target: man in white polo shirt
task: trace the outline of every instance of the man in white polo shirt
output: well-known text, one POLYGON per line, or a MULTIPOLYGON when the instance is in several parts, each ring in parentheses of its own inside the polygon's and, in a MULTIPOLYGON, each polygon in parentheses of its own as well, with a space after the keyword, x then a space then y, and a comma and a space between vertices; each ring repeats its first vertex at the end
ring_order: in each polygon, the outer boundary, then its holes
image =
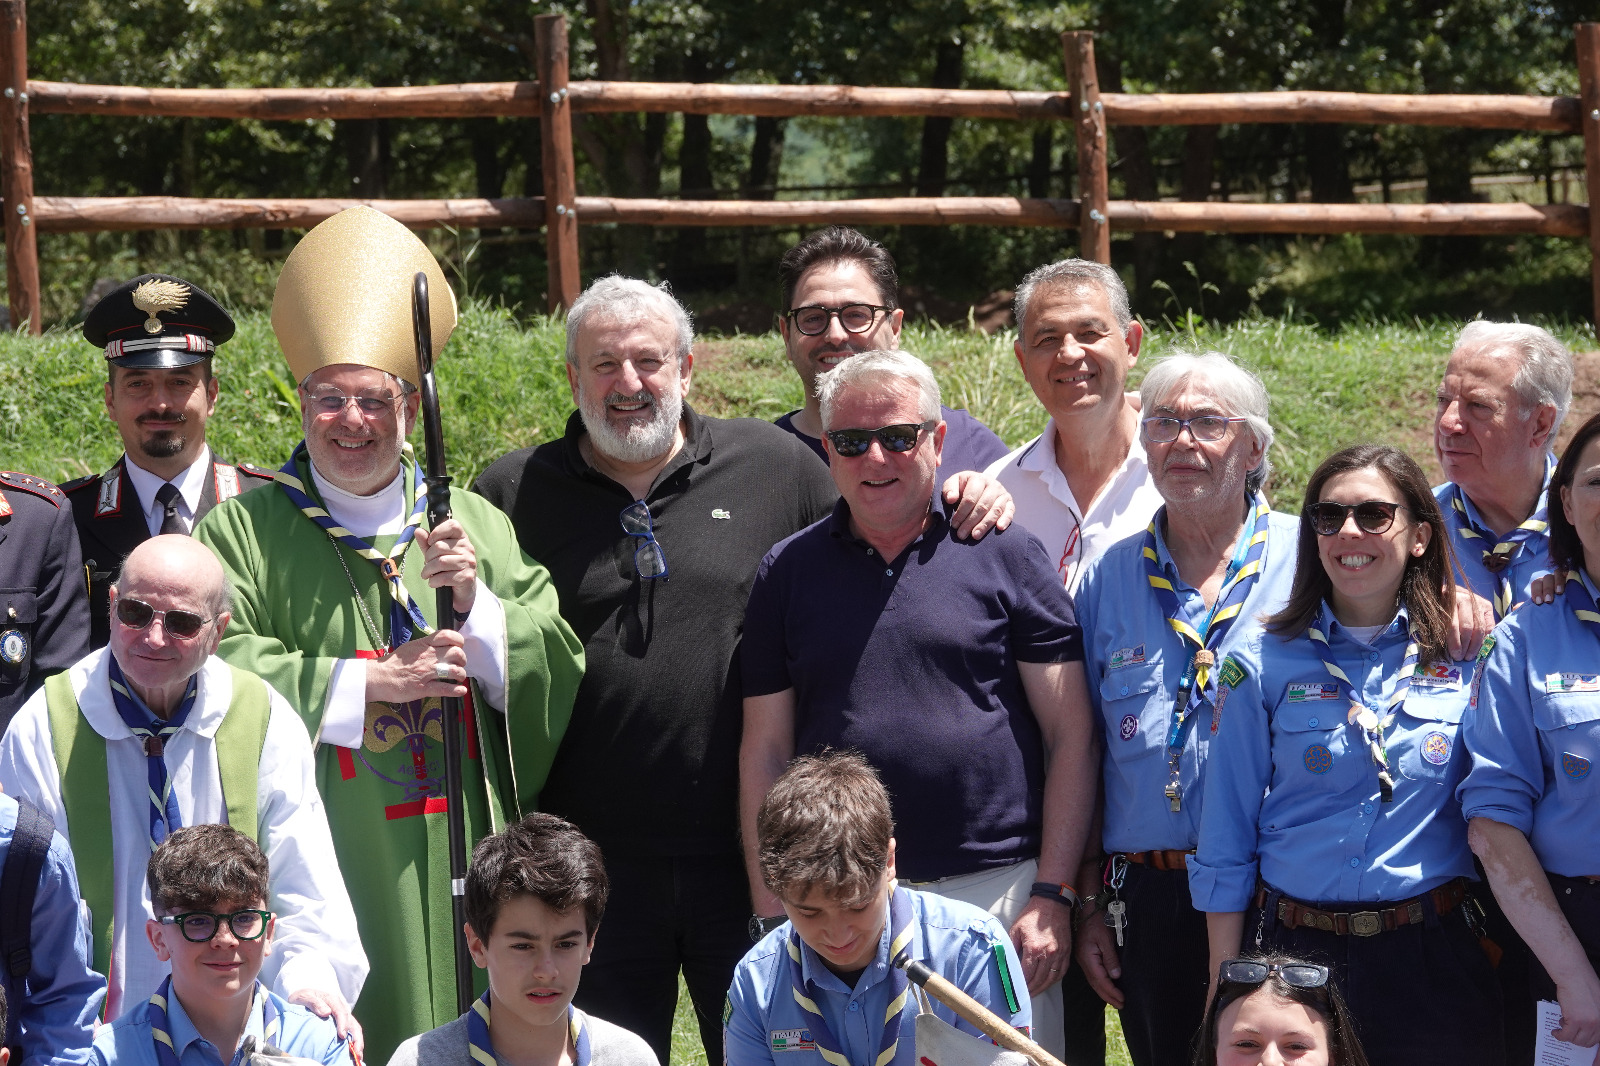
POLYGON ((1025 378, 1051 417, 1042 434, 986 469, 1014 496, 1017 520, 1045 544, 1069 593, 1073 593, 1086 563, 1123 538, 1143 530, 1162 501, 1149 478, 1145 453, 1138 436, 1138 397, 1124 394, 1127 375, 1138 358, 1143 327, 1131 317, 1127 292, 1118 274, 1108 266, 1080 259, 1067 259, 1035 269, 1020 283, 1014 299, 1018 333, 1015 350, 1025 378))

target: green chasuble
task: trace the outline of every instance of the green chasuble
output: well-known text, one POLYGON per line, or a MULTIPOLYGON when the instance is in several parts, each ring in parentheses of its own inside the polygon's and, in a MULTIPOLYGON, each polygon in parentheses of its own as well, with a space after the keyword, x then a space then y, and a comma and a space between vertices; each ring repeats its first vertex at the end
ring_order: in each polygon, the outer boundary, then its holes
MULTIPOLYGON (((368 703, 360 749, 317 744, 317 780, 371 970, 355 1010, 365 1029, 367 1062, 384 1063, 401 1040, 456 1019, 441 711, 437 699, 400 705, 368 703)), ((217 554, 235 590, 233 617, 218 651, 225 661, 265 678, 296 707, 313 738, 318 738, 333 668, 338 659, 375 657, 374 644, 356 600, 352 579, 383 642, 387 642, 390 598, 377 566, 330 538, 275 485, 219 504, 193 532, 217 554)), ((451 506, 475 548, 479 577, 503 604, 508 652, 507 705, 502 716, 474 690, 462 760, 468 845, 533 809, 569 717, 583 667, 582 644, 559 615, 557 594, 545 570, 522 552, 507 516, 474 493, 456 490, 451 506)), ((436 592, 421 578, 423 551, 413 544, 404 557, 404 584, 434 626, 436 592)), ((301 451, 296 472, 313 498, 317 492, 301 451)), ((386 553, 397 538, 379 536, 371 544, 386 553)), ((405 477, 410 510, 412 458, 407 454, 405 477)))

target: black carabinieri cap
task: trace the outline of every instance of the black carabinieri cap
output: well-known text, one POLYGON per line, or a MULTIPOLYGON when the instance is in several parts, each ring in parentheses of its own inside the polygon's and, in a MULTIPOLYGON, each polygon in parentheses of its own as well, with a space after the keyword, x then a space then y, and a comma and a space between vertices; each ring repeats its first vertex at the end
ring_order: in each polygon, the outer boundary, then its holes
POLYGON ((225 310, 205 291, 183 279, 163 274, 144 274, 120 286, 97 303, 86 318, 81 332, 89 342, 104 349, 109 362, 128 369, 168 369, 186 366, 212 356, 217 346, 234 336, 235 324, 225 310))

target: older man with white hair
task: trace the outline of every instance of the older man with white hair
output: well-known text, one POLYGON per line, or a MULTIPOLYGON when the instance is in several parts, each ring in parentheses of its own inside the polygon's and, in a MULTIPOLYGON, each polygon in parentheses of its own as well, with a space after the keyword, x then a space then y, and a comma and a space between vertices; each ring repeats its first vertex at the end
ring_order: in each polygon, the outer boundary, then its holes
POLYGON ((1527 324, 1474 321, 1460 331, 1438 388, 1434 432, 1436 454, 1447 481, 1434 490, 1451 532, 1452 547, 1472 590, 1492 600, 1497 620, 1529 595, 1529 584, 1540 572, 1549 571, 1546 487, 1556 464, 1552 453, 1557 433, 1570 405, 1573 368, 1571 353, 1545 329, 1527 324))
POLYGON ((1260 492, 1271 466, 1267 454, 1273 439, 1266 388, 1256 377, 1221 353, 1171 355, 1152 368, 1142 382, 1141 444, 1163 504, 1145 531, 1127 538, 1088 564, 1074 601, 1086 635, 1086 665, 1103 751, 1103 833, 1077 882, 1102 887, 1085 909, 1077 946, 1078 961, 1095 990, 1122 1013, 1123 1031, 1136 1066, 1185 1061, 1204 1016, 1209 963, 1206 917, 1192 907, 1185 870, 1197 840, 1207 751, 1223 712, 1216 682, 1240 667, 1228 653, 1253 618, 1284 606, 1293 580, 1298 519, 1272 511, 1260 492))
POLYGON ((605 935, 598 939, 575 1002, 582 1008, 642 1035, 662 1062, 668 1061, 680 970, 693 1000, 708 1056, 720 1062, 722 1008, 733 969, 749 945, 750 900, 745 887, 736 823, 740 625, 756 565, 773 544, 825 514, 836 496, 827 472, 797 439, 767 421, 707 418, 686 402, 694 365, 690 316, 665 289, 617 275, 596 280, 573 304, 567 316, 567 373, 576 407, 559 439, 502 457, 481 474, 476 489, 510 516, 523 549, 550 569, 564 615, 585 645, 588 665, 567 733, 541 796, 541 807, 577 823, 605 852, 612 888, 605 935))
POLYGON ((1070 959, 1074 877, 1088 833, 1095 788, 1092 729, 1082 663, 1082 636, 1055 568, 1039 541, 1018 527, 972 544, 959 539, 935 488, 945 433, 937 384, 924 362, 907 352, 878 350, 854 356, 820 379, 821 414, 831 473, 842 497, 830 516, 776 546, 763 562, 746 608, 743 651, 744 735, 740 758, 740 809, 752 895, 762 902, 769 896, 754 860, 755 818, 763 798, 792 756, 831 748, 860 750, 879 771, 893 799, 897 870, 900 879, 985 908, 1010 929, 1033 1001, 1035 1036, 1048 1050, 1062 1047, 1061 998, 1052 993, 1070 959))

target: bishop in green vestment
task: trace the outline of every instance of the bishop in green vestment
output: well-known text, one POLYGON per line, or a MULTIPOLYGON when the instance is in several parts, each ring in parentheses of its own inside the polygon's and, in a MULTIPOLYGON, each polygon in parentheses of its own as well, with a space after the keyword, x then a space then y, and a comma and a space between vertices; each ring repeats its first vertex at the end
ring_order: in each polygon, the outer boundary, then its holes
POLYGON ((409 299, 413 273, 429 271, 435 350, 441 350, 455 321, 454 300, 434 258, 414 235, 375 210, 355 207, 319 225, 293 251, 279 280, 272 323, 299 385, 305 439, 279 473, 279 484, 217 506, 194 531, 219 557, 235 590, 234 620, 218 651, 225 660, 264 677, 296 707, 316 741, 318 783, 372 970, 354 1012, 365 1029, 367 1061, 384 1062, 403 1039, 455 1019, 454 957, 440 698, 468 696, 462 771, 468 844, 532 810, 565 727, 582 670, 582 644, 562 619, 547 572, 523 553, 506 515, 471 492, 453 493, 454 518, 432 531, 420 529, 422 482, 406 440, 419 410, 409 299), (456 618, 435 618, 436 588, 452 588, 456 618))

